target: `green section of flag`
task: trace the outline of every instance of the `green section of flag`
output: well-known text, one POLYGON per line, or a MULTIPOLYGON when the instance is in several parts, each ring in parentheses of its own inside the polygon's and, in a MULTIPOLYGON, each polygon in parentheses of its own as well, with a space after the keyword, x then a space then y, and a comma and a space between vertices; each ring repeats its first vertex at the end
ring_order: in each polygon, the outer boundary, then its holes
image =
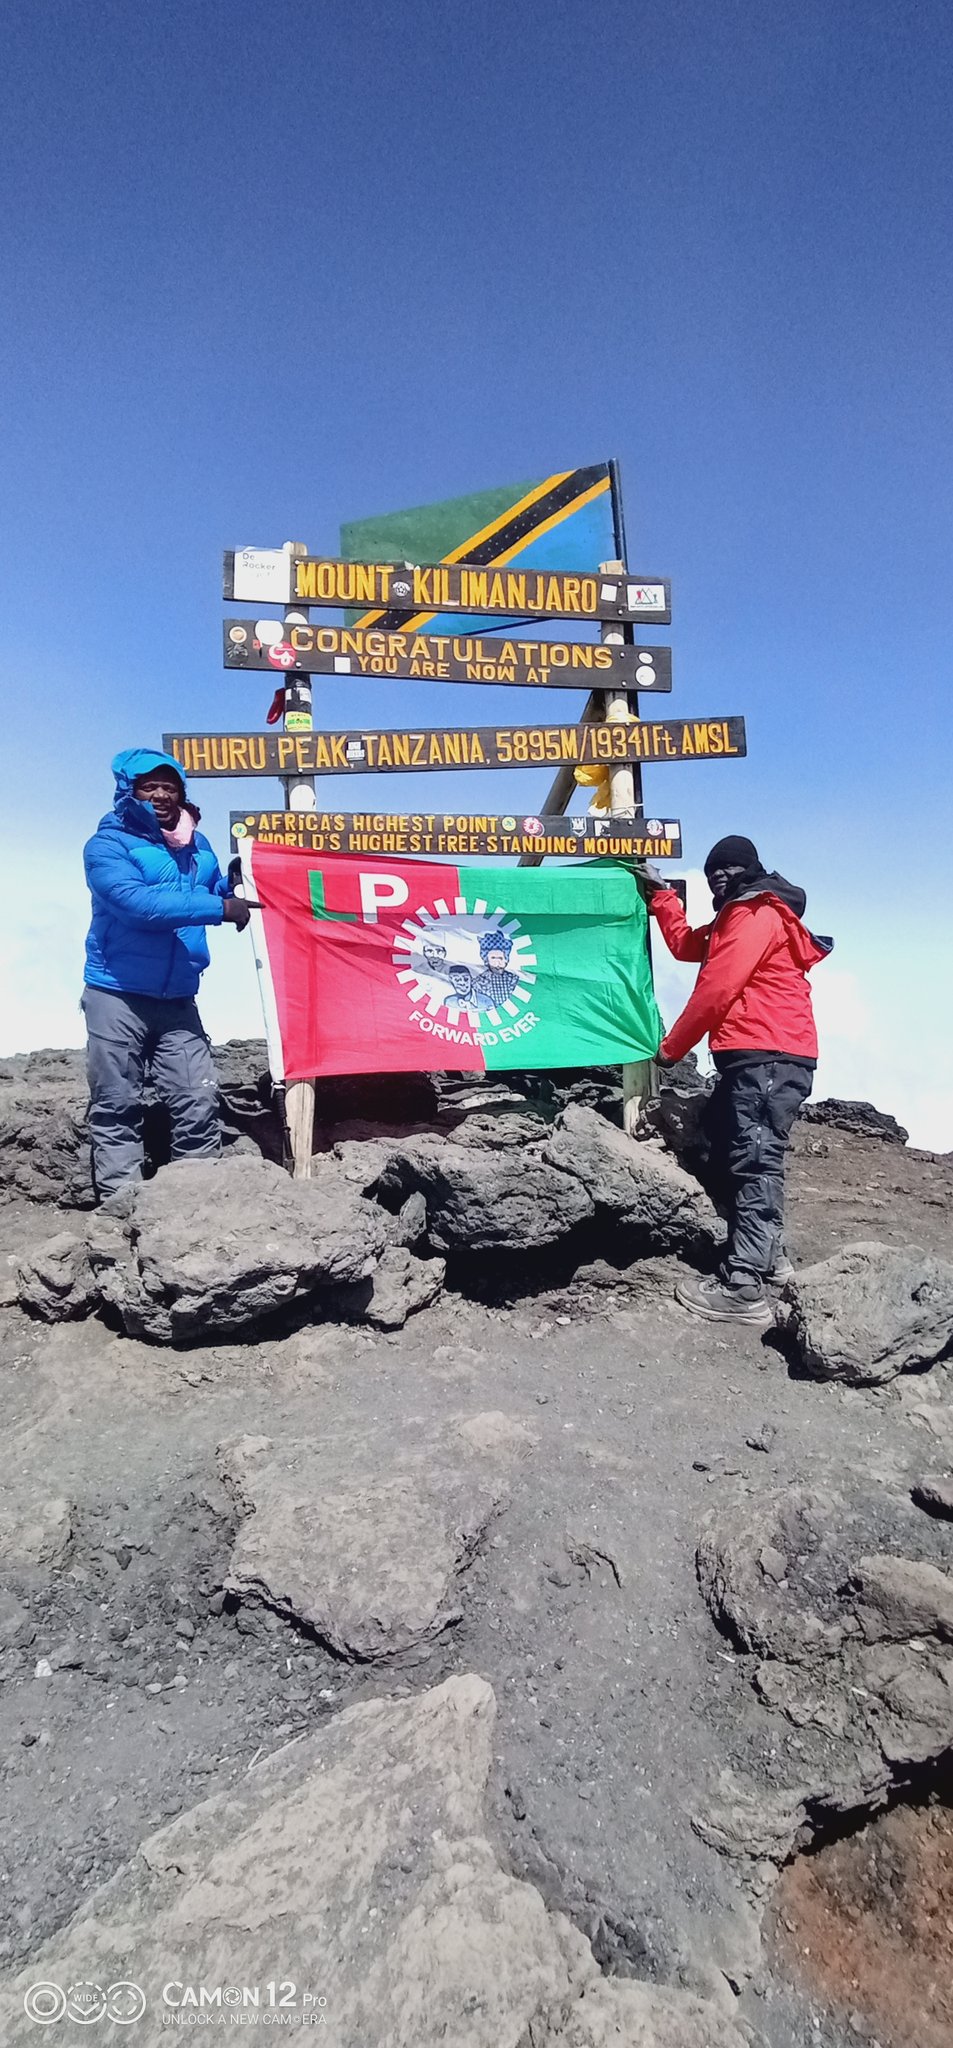
POLYGON ((500 953, 486 961, 480 996, 480 1040, 488 1070, 617 1064, 654 1057, 662 1036, 662 1024, 655 998, 648 954, 646 905, 632 876, 624 867, 602 862, 597 869, 459 869, 459 887, 468 909, 481 902, 499 923, 504 940, 500 953), (487 990, 498 989, 501 999, 487 1006, 487 990))
POLYGON ((537 487, 532 481, 488 490, 449 500, 347 523, 341 526, 341 555, 348 561, 401 561, 422 562, 441 561, 537 487))

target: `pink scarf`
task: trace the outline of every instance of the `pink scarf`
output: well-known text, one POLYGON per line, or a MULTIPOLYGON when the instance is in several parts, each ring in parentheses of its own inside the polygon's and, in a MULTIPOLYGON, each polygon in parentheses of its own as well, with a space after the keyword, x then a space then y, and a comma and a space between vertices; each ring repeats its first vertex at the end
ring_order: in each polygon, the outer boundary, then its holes
POLYGON ((183 807, 174 828, 169 829, 161 828, 163 838, 169 847, 175 849, 182 849, 191 845, 195 832, 195 821, 187 808, 183 807))

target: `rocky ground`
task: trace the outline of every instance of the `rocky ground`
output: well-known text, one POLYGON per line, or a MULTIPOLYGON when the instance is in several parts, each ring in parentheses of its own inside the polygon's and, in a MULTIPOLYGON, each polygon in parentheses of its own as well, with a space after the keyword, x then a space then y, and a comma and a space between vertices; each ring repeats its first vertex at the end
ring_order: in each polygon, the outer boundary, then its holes
POLYGON ((644 1144, 622 1138, 612 1076, 481 1089, 413 1082, 324 1092, 314 1183, 279 1176, 280 1142, 253 1048, 231 1047, 221 1059, 231 1156, 221 1169, 162 1168, 122 1218, 91 1213, 76 1055, 10 1062, 0 1080, 0 1370, 6 1425, 0 1532, 0 1750, 7 1821, 0 1890, 0 2038, 37 2038, 22 2001, 32 1985, 142 1985, 148 2006, 129 2038, 151 2041, 192 2009, 162 2005, 163 1984, 259 1988, 265 2006, 211 2005, 205 2019, 264 2024, 270 2011, 354 2048, 429 2042, 488 2048, 739 2048, 746 2039, 769 2048, 942 2048, 953 2034, 953 1409, 953 1268, 949 1263, 953 1159, 909 1151, 885 1122, 842 1109, 801 1123, 791 1163, 790 1252, 803 1270, 768 1337, 689 1321, 671 1298, 679 1268, 716 1259, 720 1224, 691 1178, 692 1086, 668 1096, 644 1144))

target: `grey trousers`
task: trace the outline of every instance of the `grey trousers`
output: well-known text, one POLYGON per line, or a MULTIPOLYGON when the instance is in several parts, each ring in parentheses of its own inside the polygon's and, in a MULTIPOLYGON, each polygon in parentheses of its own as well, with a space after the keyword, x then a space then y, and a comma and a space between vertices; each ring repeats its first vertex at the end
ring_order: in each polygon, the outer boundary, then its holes
POLYGON ((92 1144, 94 1181, 100 1200, 143 1176, 143 1088, 147 1067, 159 1097, 167 1104, 172 1122, 172 1158, 219 1158, 221 1150, 217 1079, 209 1047, 194 1000, 157 998, 85 987, 82 1004, 88 1031, 87 1074, 90 1093, 89 1124, 92 1144))

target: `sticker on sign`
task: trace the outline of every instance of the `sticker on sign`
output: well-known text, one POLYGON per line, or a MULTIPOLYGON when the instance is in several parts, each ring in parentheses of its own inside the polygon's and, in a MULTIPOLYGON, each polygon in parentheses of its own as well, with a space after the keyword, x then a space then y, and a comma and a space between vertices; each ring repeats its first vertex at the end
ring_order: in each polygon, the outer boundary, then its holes
POLYGON ((229 588, 229 557, 226 557, 226 595, 238 601, 256 602, 260 599, 288 604, 291 599, 292 557, 283 549, 259 549, 247 547, 235 550, 231 560, 231 588, 229 588))

